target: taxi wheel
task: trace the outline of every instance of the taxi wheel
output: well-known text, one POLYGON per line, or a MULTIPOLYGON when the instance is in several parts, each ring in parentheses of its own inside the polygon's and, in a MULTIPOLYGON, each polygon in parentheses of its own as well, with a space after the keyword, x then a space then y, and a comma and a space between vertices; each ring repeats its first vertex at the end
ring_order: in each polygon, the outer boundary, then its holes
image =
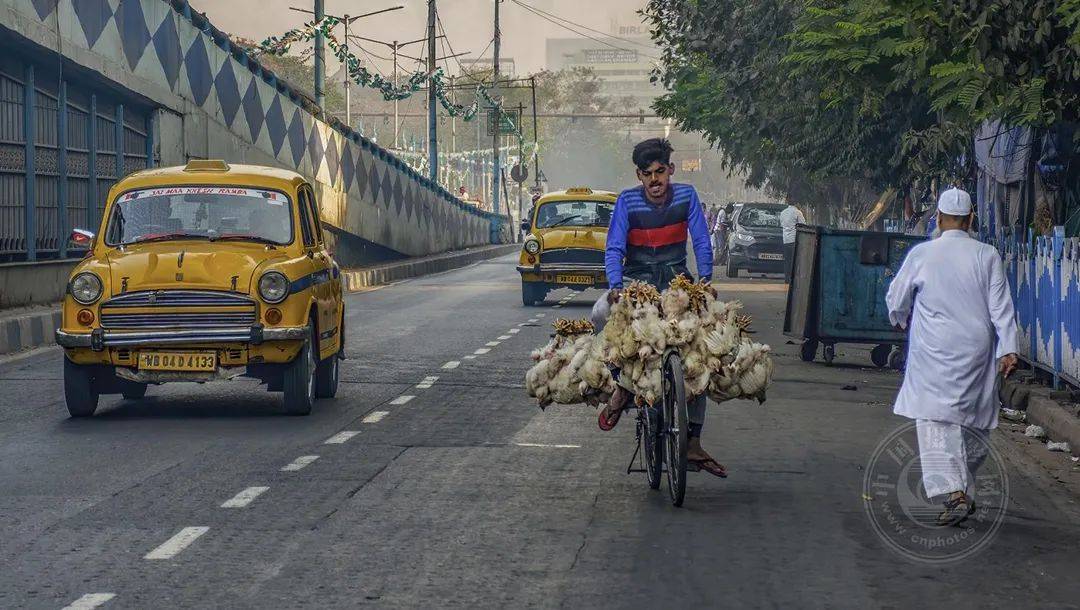
POLYGON ((726 274, 728 278, 739 278, 739 269, 736 265, 735 267, 729 259, 726 266, 726 274))
POLYGON ((525 306, 535 306, 542 303, 547 293, 547 287, 544 283, 538 282, 530 282, 522 281, 522 301, 525 306))
POLYGON ((307 415, 311 412, 316 396, 316 355, 314 329, 313 336, 304 343, 293 362, 288 365, 284 373, 283 383, 285 412, 290 415, 307 415))
POLYGON ((316 377, 316 394, 318 398, 331 398, 335 397, 338 390, 339 382, 339 353, 335 353, 317 364, 316 377))
POLYGON ((88 417, 93 415, 98 405, 99 395, 94 382, 94 368, 90 366, 78 365, 65 358, 64 363, 64 389, 66 406, 71 417, 88 417))

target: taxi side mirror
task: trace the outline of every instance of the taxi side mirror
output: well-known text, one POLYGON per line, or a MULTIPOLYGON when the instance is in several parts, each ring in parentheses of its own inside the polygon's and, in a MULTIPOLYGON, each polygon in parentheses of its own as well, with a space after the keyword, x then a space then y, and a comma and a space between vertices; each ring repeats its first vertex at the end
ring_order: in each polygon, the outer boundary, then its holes
POLYGON ((84 229, 73 229, 69 239, 69 247, 75 249, 86 249, 91 246, 95 238, 95 234, 91 231, 84 229))
POLYGON ((530 221, 526 220, 522 220, 520 224, 521 231, 528 232, 531 230, 531 225, 530 221))

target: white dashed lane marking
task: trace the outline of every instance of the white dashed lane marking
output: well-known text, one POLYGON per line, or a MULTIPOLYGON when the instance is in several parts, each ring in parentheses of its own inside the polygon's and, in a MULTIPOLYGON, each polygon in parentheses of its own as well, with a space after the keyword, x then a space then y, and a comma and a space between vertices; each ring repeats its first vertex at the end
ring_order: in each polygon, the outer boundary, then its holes
POLYGON ((552 307, 554 309, 559 309, 563 306, 559 304, 557 304, 552 307))
POLYGON ((362 423, 376 423, 380 421, 390 413, 386 411, 375 411, 370 413, 362 419, 362 423))
POLYGON ((533 318, 528 320, 528 323, 537 323, 539 320, 539 318, 533 318))
POLYGON ((497 339, 501 341, 509 340, 512 337, 509 335, 502 335, 501 337, 500 335, 497 339))
POLYGON ((396 398, 388 404, 395 405, 402 405, 406 404, 415 398, 415 396, 409 395, 404 395, 396 398))
POLYGON ((168 540, 147 554, 144 558, 148 560, 156 560, 169 559, 180 553, 208 531, 209 527, 197 526, 183 528, 176 534, 168 540))
POLYGON ((319 455, 304 455, 306 456, 301 456, 289 464, 281 468, 281 471, 286 472, 291 472, 298 471, 309 465, 318 459, 319 455))
POLYGON ((358 434, 358 431, 343 431, 336 434, 325 441, 324 444, 343 444, 358 434))
POLYGON ((92 610, 116 597, 115 593, 92 593, 84 595, 67 606, 61 610, 92 610))
POLYGON ((580 445, 564 444, 552 444, 530 443, 515 443, 516 446, 523 447, 548 448, 558 448, 562 449, 573 448, 580 448, 580 445))
POLYGON ((514 328, 507 331, 511 334, 516 334, 520 333, 520 328, 514 328))
POLYGON ((442 366, 442 369, 449 370, 458 368, 460 365, 460 361, 449 361, 442 366))
POLYGON ((486 345, 488 347, 493 347, 497 346, 502 342, 498 341, 490 341, 492 342, 487 342, 486 345))
POLYGON ((222 504, 220 508, 242 508, 247 506, 259 496, 269 490, 269 487, 263 486, 252 486, 241 491, 232 498, 222 504))
POLYGON ((537 313, 537 318, 542 318, 546 317, 546 314, 544 313, 539 313, 538 315, 537 313))
POLYGON ((440 379, 436 376, 428 376, 423 380, 415 387, 418 389, 429 389, 440 379))
POLYGON ((464 355, 464 359, 470 360, 474 360, 478 357, 475 355, 466 355, 465 357, 464 355))
POLYGON ((483 355, 488 353, 491 351, 490 348, 479 348, 481 349, 477 349, 474 353, 476 355, 483 355))

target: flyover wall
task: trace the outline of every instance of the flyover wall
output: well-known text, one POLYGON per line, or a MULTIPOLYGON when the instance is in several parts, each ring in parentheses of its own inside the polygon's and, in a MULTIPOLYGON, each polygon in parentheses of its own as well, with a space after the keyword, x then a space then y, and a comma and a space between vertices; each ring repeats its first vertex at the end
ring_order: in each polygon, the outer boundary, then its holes
POLYGON ((506 219, 475 209, 408 167, 385 150, 336 121, 329 124, 307 98, 271 73, 181 0, 0 0, 0 106, 0 132, 11 131, 27 141, 2 137, 11 151, 0 150, 0 191, 0 254, 24 251, 26 260, 63 259, 66 233, 74 226, 96 226, 109 184, 138 167, 182 164, 192 158, 221 158, 234 162, 274 165, 299 171, 316 185, 324 221, 335 235, 337 256, 347 266, 396 258, 425 255, 511 240, 511 230, 506 219))

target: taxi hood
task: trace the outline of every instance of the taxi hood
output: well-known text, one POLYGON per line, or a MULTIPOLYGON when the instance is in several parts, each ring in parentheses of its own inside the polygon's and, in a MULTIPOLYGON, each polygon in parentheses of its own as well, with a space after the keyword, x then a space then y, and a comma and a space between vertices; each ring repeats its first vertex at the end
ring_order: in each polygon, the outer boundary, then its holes
POLYGON ((251 293, 253 272, 277 253, 262 244, 237 242, 178 241, 169 243, 135 244, 107 253, 113 295, 120 293, 126 277, 128 292, 140 290, 177 288, 223 290, 251 293), (236 277, 235 288, 232 277, 236 277))
POLYGON ((604 227, 557 227, 549 229, 540 229, 535 232, 541 237, 544 250, 566 248, 584 248, 602 250, 606 249, 606 244, 608 228, 604 227))

